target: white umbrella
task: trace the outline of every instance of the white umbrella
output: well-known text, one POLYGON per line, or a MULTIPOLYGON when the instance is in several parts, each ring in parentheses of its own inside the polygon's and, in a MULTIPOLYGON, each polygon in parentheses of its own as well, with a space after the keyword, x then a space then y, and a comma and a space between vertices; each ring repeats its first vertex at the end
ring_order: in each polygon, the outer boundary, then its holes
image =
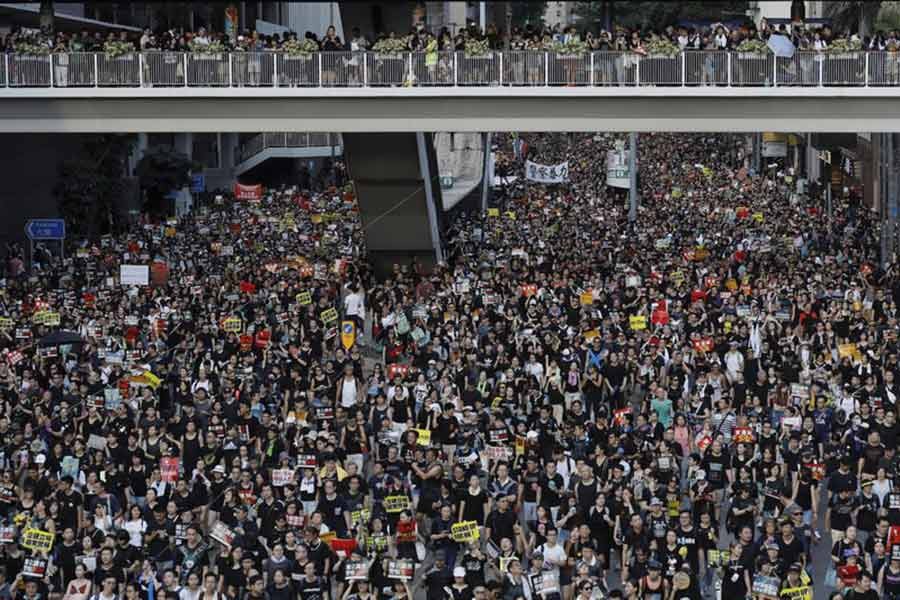
POLYGON ((767 45, 774 53, 776 57, 792 58, 795 52, 795 48, 792 42, 786 36, 780 35, 771 35, 768 40, 767 45))

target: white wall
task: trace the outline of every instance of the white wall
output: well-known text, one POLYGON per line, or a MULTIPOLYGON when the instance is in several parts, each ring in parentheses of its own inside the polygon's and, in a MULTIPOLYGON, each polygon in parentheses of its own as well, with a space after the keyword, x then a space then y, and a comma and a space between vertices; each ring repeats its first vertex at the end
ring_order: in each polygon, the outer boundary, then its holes
POLYGON ((301 37, 307 30, 315 32, 321 39, 329 25, 334 25, 340 38, 345 41, 349 30, 345 32, 343 26, 338 2, 314 2, 306 3, 284 2, 287 13, 286 24, 301 37))

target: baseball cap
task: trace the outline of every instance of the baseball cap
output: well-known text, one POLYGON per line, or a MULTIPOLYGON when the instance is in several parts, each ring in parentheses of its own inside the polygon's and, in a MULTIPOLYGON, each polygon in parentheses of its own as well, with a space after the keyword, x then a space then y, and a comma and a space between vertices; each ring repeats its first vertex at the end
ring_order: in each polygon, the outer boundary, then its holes
POLYGON ((466 576, 466 572, 465 568, 461 567, 455 567, 453 571, 453 576, 456 577, 464 577, 466 576))

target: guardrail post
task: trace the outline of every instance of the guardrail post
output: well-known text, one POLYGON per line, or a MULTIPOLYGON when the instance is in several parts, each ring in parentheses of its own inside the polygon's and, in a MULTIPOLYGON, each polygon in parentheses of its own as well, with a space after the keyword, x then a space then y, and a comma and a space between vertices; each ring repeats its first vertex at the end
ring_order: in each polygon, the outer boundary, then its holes
POLYGON ((453 85, 456 87, 458 84, 458 54, 455 50, 453 53, 453 85))
POLYGON ((322 58, 322 52, 317 53, 318 59, 318 87, 323 87, 322 78, 323 71, 322 58))
POLYGON ((188 60, 186 51, 183 55, 183 60, 184 82, 184 87, 188 87, 188 60))
POLYGON ((144 58, 142 52, 138 52, 139 81, 139 86, 144 88, 144 58))
POLYGON ((51 88, 54 87, 54 83, 55 59, 55 54, 51 53, 49 56, 50 60, 50 77, 49 79, 51 88))
POLYGON ((407 74, 406 81, 408 81, 410 86, 414 85, 415 81, 413 70, 413 52, 408 52, 408 58, 407 65, 408 69, 407 74))
POLYGON ((549 52, 544 52, 544 64, 545 62, 544 69, 545 87, 549 87, 549 52))
POLYGON ((99 54, 94 52, 94 81, 95 87, 99 87, 99 54))
POLYGON ((590 67, 589 76, 589 86, 592 87, 595 85, 594 75, 595 69, 595 55, 593 51, 590 54, 589 69, 590 67))
POLYGON ((368 53, 361 53, 363 64, 363 79, 362 83, 363 87, 369 87, 368 74, 368 53))
POLYGON ((233 53, 228 53, 228 87, 233 87, 233 53))
POLYGON ((10 84, 9 55, 8 53, 4 53, 5 83, 5 87, 10 87, 10 84))
POLYGON ((640 84, 640 69, 641 59, 639 55, 635 63, 635 85, 637 88, 640 84))
POLYGON ((686 54, 683 50, 681 53, 681 81, 682 87, 686 87, 686 54))
POLYGON ((819 57, 822 60, 818 60, 818 84, 821 88, 824 84, 824 62, 826 58, 824 54, 820 54, 819 57))
POLYGON ((504 61, 504 52, 499 52, 499 79, 499 84, 502 88, 503 83, 504 61))
POLYGON ((273 87, 279 87, 278 78, 278 59, 280 55, 279 53, 273 53, 273 87))
POLYGON ((773 55, 773 74, 772 72, 773 77, 772 82, 773 80, 773 87, 777 87, 777 72, 778 72, 777 68, 778 64, 777 63, 778 59, 777 55, 773 55))
POLYGON ((727 59, 726 61, 727 73, 727 87, 732 87, 732 53, 728 52, 726 55, 727 59))
POLYGON ((870 53, 865 51, 864 58, 865 56, 864 69, 864 86, 869 88, 869 66, 870 58, 869 60, 870 53))

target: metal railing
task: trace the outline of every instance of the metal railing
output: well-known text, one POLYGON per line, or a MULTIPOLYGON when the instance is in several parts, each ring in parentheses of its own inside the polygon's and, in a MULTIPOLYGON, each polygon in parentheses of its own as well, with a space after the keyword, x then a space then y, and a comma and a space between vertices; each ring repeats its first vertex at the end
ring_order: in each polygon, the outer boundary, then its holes
POLYGON ((674 56, 645 56, 629 52, 598 52, 570 55, 541 51, 490 52, 483 56, 469 56, 462 52, 402 52, 388 55, 369 52, 326 52, 298 55, 277 52, 205 54, 151 51, 112 57, 102 53, 74 53, 37 56, 4 54, 0 63, 0 87, 390 87, 415 86, 717 86, 737 87, 790 86, 864 87, 873 86, 900 86, 900 52, 826 53, 799 51, 789 58, 734 52, 689 50, 674 56))
POLYGON ((280 132, 264 132, 256 135, 236 149, 236 164, 241 163, 259 154, 269 148, 293 148, 338 147, 342 146, 342 138, 338 133, 280 132))

